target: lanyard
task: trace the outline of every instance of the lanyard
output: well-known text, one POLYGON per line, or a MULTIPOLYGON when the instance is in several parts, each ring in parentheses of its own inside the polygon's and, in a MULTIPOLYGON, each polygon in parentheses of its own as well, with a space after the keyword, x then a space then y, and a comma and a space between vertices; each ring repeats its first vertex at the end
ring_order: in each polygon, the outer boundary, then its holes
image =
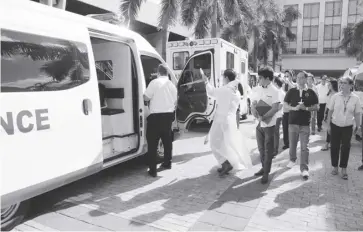
POLYGON ((343 96, 344 106, 344 113, 346 113, 347 107, 347 105, 349 101, 351 96, 350 95, 346 101, 345 101, 343 96))

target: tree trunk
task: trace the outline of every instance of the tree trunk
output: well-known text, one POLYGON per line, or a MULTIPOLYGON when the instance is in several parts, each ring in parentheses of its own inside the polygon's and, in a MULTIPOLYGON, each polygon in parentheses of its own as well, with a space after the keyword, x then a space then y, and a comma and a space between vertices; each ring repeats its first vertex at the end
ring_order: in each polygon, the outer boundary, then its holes
POLYGON ((162 54, 161 54, 163 59, 166 60, 166 56, 167 44, 169 36, 169 31, 166 29, 162 29, 161 34, 162 32, 162 54))
POLYGON ((213 13, 211 21, 211 36, 212 38, 216 38, 218 37, 218 33, 219 27, 218 29, 217 14, 217 1, 214 0, 213 7, 213 13))

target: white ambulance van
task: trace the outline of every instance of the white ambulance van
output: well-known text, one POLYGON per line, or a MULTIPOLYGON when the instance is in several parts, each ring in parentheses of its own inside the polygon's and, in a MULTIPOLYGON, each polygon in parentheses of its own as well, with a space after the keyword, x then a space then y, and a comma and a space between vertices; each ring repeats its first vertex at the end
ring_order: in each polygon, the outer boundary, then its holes
MULTIPOLYGON (((209 38, 207 39, 202 39, 171 42, 167 43, 167 62, 169 66, 178 78, 179 108, 183 113, 177 113, 178 122, 182 123, 193 118, 200 118, 208 120, 210 122, 213 118, 215 107, 215 100, 208 96, 205 89, 205 85, 202 80, 199 72, 199 68, 203 69, 205 74, 209 76, 212 84, 216 87, 223 86, 223 80, 222 73, 228 68, 232 68, 238 73, 243 89, 246 90, 248 83, 248 52, 220 38, 209 38)), ((240 110, 240 117, 244 120, 247 116, 248 111, 247 102, 247 92, 245 90, 241 99, 240 110)))
MULTIPOLYGON (((9 230, 22 220, 29 204, 28 199, 98 172, 104 169, 146 153, 147 147, 145 136, 146 123, 143 95, 147 85, 155 75, 156 69, 160 63, 166 64, 153 47, 140 35, 127 29, 30 1, 18 0, 5 1, 0 0, 0 44, 1 48, 0 83, 0 123, 1 185, 1 230, 9 230)), ((175 77, 170 69, 169 78, 177 85, 175 77)))

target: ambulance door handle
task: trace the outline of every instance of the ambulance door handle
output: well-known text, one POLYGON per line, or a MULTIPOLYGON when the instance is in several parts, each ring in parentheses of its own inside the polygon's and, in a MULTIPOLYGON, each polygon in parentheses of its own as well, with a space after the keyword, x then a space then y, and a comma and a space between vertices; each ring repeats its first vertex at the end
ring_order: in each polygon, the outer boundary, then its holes
POLYGON ((83 112, 85 115, 89 115, 92 111, 92 103, 90 99, 84 99, 83 102, 83 112))

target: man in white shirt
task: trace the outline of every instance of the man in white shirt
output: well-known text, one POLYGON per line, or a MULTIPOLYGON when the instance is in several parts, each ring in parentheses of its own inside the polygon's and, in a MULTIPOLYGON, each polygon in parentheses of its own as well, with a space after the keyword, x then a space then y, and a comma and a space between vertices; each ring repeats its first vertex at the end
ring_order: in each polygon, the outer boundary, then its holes
POLYGON ((172 153, 172 122, 174 121, 175 113, 175 109, 177 101, 177 90, 173 83, 169 79, 167 69, 164 64, 160 64, 158 68, 158 78, 152 80, 146 90, 144 97, 144 101, 150 101, 150 114, 147 119, 147 133, 146 133, 148 145, 148 151, 149 175, 153 177, 157 177, 157 172, 156 168, 157 162, 157 147, 160 139, 162 140, 164 148, 164 161, 161 166, 166 169, 171 169, 172 153))
MULTIPOLYGON (((279 106, 279 111, 276 113, 277 117, 275 129, 274 144, 274 157, 276 157, 278 153, 279 148, 280 134, 280 126, 282 121, 283 113, 283 106, 281 103, 279 106)), ((279 93, 280 102, 282 103, 284 100, 286 94, 284 90, 282 89, 283 85, 283 84, 282 80, 278 77, 277 76, 274 80, 274 84, 277 89, 278 89, 279 93)))
POLYGON ((276 113, 278 112, 280 102, 279 93, 276 87, 271 84, 273 77, 273 69, 269 67, 261 68, 258 73, 260 81, 259 80, 260 86, 256 87, 254 95, 252 101, 252 114, 258 119, 259 123, 256 129, 256 137, 262 165, 262 168, 259 172, 255 173, 255 176, 262 176, 261 183, 264 184, 268 183, 268 179, 271 168, 272 161, 274 153, 274 142, 275 128, 277 117, 276 113), (257 110, 258 106, 262 104, 262 103, 271 106, 271 109, 263 115, 260 115, 257 110))
POLYGON ((328 76, 324 75, 321 80, 321 83, 316 86, 318 92, 319 108, 317 115, 317 119, 318 131, 319 133, 322 129, 322 124, 324 117, 325 110, 327 102, 327 98, 329 90, 328 84, 326 82, 327 77, 328 76))

